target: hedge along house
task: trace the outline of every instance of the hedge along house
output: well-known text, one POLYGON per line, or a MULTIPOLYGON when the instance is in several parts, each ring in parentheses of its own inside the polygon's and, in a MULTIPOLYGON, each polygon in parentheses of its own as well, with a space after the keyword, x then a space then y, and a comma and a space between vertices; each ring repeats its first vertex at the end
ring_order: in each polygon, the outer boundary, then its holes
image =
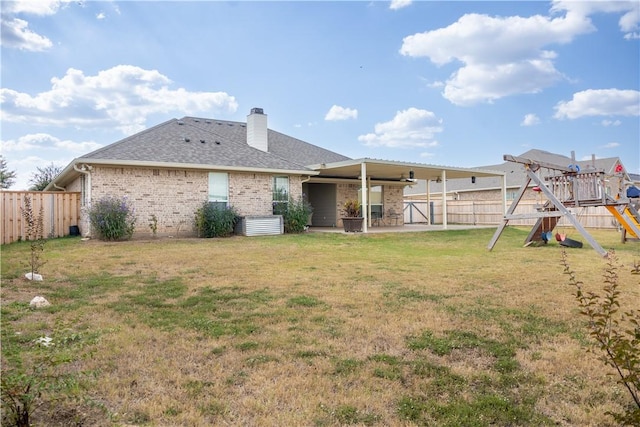
MULTIPOLYGON (((83 235, 91 235, 87 211, 92 202, 109 196, 126 197, 134 207, 136 218, 136 234, 149 234, 154 217, 158 235, 186 236, 195 234, 194 220, 196 211, 206 202, 232 206, 242 217, 272 217, 274 204, 280 202, 283 194, 294 201, 306 196, 313 207, 312 226, 341 226, 342 206, 346 200, 359 198, 363 204, 362 214, 365 218, 365 231, 370 224, 373 213, 402 212, 404 188, 416 179, 446 175, 446 168, 436 168, 426 165, 366 159, 354 160, 342 155, 269 129, 266 115, 261 108, 254 108, 248 116, 247 123, 190 117, 170 120, 75 159, 50 183, 46 190, 77 191, 82 193, 80 229, 83 235)), ((456 177, 473 176, 494 176, 500 173, 469 169, 450 168, 456 177)), ((282 229, 268 231, 263 234, 275 234, 282 229)))

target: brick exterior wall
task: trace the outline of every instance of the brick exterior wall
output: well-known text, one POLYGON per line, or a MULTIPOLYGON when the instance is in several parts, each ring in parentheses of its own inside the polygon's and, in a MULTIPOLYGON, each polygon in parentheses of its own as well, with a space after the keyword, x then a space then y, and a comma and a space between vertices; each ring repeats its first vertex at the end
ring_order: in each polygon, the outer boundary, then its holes
MULTIPOLYGON (((403 195, 404 185, 383 185, 383 201, 384 215, 386 216, 391 208, 392 209, 401 216, 398 218, 397 225, 404 225, 403 215, 404 199, 403 195)), ((362 186, 359 184, 338 183, 337 186, 337 202, 336 206, 338 222, 337 226, 341 227, 343 226, 341 218, 344 216, 343 206, 347 200, 358 199, 358 191, 362 186)))
MULTIPOLYGON (((136 218, 136 226, 135 235, 151 235, 150 227, 152 214, 157 218, 157 235, 170 235, 178 237, 192 236, 196 234, 194 221, 196 212, 208 198, 208 171, 168 169, 134 168, 94 166, 91 175, 91 199, 98 200, 107 196, 126 197, 134 207, 136 218)), ((259 173, 241 173, 229 172, 229 204, 235 208, 239 215, 272 215, 272 198, 273 174, 259 173)), ((300 176, 291 176, 289 182, 290 195, 296 199, 302 195, 302 181, 300 176)), ((86 208, 82 208, 80 228, 83 235, 89 235, 89 226, 86 208)), ((68 187, 79 190, 82 186, 80 177, 68 187)))

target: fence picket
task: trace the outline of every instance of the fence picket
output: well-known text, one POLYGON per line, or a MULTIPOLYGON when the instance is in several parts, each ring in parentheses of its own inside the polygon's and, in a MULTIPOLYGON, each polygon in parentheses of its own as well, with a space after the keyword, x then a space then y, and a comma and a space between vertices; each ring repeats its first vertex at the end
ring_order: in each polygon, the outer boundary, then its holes
POLYGON ((69 230, 72 225, 78 225, 80 218, 80 192, 43 192, 1 191, 0 211, 2 215, 1 240, 2 244, 12 243, 21 239, 26 239, 26 235, 22 211, 25 196, 31 197, 33 213, 38 216, 41 205, 43 209, 43 221, 45 237, 61 237, 69 235, 69 230))

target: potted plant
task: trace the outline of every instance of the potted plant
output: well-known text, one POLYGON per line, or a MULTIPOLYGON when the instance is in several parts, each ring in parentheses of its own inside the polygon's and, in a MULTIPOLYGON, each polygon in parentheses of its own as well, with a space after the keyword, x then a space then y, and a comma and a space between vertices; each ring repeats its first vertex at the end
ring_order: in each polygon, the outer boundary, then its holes
POLYGON ((363 222, 363 218, 360 213, 361 209, 361 205, 359 201, 351 199, 352 200, 347 200, 343 206, 343 208, 345 215, 342 219, 344 230, 346 232, 362 232, 363 222))

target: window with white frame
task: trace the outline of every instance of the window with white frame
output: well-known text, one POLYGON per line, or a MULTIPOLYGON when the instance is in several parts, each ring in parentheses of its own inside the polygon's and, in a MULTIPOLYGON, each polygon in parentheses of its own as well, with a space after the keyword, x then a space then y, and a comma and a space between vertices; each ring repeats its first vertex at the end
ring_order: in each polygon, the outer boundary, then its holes
MULTIPOLYGON (((367 198, 368 202, 371 207, 371 214, 372 218, 376 218, 381 219, 383 215, 383 186, 380 185, 370 186, 370 190, 367 198)), ((362 199, 361 188, 358 191, 358 199, 362 204, 362 199)))
POLYGON ((228 189, 228 173, 216 172, 209 172, 208 183, 208 200, 209 202, 222 207, 227 207, 229 202, 228 189))
POLYGON ((289 198, 289 180, 288 176, 273 176, 273 214, 281 214, 286 211, 289 198))

